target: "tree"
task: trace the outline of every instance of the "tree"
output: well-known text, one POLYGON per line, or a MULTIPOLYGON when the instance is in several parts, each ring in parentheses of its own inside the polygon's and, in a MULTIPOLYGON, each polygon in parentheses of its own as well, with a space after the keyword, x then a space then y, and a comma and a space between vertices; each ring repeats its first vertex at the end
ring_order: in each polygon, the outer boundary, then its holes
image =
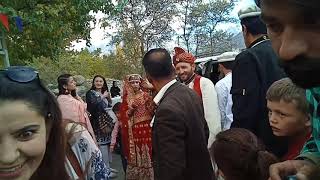
POLYGON ((234 47, 234 45, 232 42, 234 36, 235 35, 231 33, 226 31, 220 30, 218 30, 213 32, 212 39, 206 34, 203 36, 201 36, 197 39, 201 39, 196 43, 196 55, 199 57, 206 56, 210 56, 220 54, 227 51, 232 51, 234 47))
POLYGON ((178 17, 182 23, 181 29, 182 27, 183 31, 182 37, 185 45, 188 52, 191 51, 190 47, 192 39, 192 37, 199 27, 203 27, 204 25, 204 21, 201 21, 201 15, 199 14, 192 13, 197 6, 203 1, 200 0, 188 0, 180 2, 180 8, 179 6, 180 11, 177 16, 179 16, 178 17))
POLYGON ((54 62, 51 58, 43 57, 35 58, 33 61, 28 63, 29 66, 36 68, 39 72, 41 79, 47 84, 56 84, 56 80, 58 76, 64 73, 69 73, 75 75, 81 75, 89 79, 93 78, 94 76, 98 74, 102 75, 106 77, 110 77, 109 75, 112 70, 108 65, 107 61, 101 57, 98 57, 94 54, 89 52, 88 49, 86 49, 80 52, 65 52, 59 55, 54 62))
POLYGON ((188 51, 193 51, 197 56, 200 52, 211 53, 211 54, 217 52, 216 48, 221 46, 215 46, 219 43, 221 45, 221 41, 228 43, 227 39, 230 39, 230 33, 219 31, 218 32, 216 28, 219 23, 235 22, 236 20, 230 16, 230 14, 234 6, 234 0, 226 1, 228 0, 213 0, 205 1, 193 0, 189 0, 184 2, 183 8, 181 8, 179 15, 183 17, 184 21, 182 26, 183 30, 183 37, 184 43, 188 51))
POLYGON ((7 33, 9 54, 12 64, 25 64, 26 61, 32 61, 33 58, 42 57, 47 57, 51 59, 56 59, 70 44, 70 42, 79 39, 87 40, 87 44, 90 45, 90 29, 91 31, 90 21, 95 22, 94 16, 88 13, 101 11, 105 13, 108 13, 112 11, 113 7, 111 0, 23 0, 1 0, 0 12, 8 12, 19 16, 23 19, 24 29, 22 33, 19 33, 15 28, 11 28, 10 32, 7 33))
POLYGON ((114 43, 118 44, 121 42, 127 44, 133 41, 137 41, 139 45, 140 49, 140 57, 149 49, 154 46, 160 46, 164 43, 171 39, 173 34, 173 30, 170 25, 172 21, 172 17, 175 12, 175 1, 171 0, 155 0, 151 1, 147 0, 129 0, 129 2, 122 12, 111 17, 106 19, 107 21, 111 19, 113 23, 117 24, 118 32, 114 37, 114 43))
MULTIPOLYGON (((104 58, 107 63, 107 67, 109 70, 108 76, 117 79, 123 79, 126 75, 134 73, 141 74, 143 73, 143 70, 140 58, 134 57, 137 53, 136 51, 140 51, 139 45, 134 48, 130 48, 127 46, 122 48, 119 44, 118 46, 117 44, 115 53, 104 57, 104 58)), ((131 47, 135 47, 133 46, 131 45, 131 47)))

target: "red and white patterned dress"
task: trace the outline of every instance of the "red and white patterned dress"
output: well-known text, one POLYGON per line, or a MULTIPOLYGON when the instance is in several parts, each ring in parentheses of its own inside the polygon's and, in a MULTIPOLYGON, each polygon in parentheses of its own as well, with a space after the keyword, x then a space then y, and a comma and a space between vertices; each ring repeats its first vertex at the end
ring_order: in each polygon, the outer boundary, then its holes
POLYGON ((125 85, 124 91, 125 89, 128 92, 124 92, 123 101, 121 109, 121 115, 120 119, 121 123, 122 138, 124 146, 124 151, 128 162, 126 178, 129 180, 153 180, 154 178, 153 170, 152 165, 151 155, 152 151, 151 130, 150 123, 153 116, 154 109, 152 97, 147 93, 141 90, 135 93, 129 89, 131 87, 125 85), (131 112, 133 113, 129 113, 130 109, 132 109, 131 112))

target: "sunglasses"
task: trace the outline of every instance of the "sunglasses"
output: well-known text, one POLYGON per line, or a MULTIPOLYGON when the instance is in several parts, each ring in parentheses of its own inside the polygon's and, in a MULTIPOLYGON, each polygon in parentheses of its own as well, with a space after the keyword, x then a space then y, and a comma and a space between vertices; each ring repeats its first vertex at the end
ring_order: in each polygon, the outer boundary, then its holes
POLYGON ((6 77, 12 81, 20 83, 27 83, 32 81, 36 79, 40 80, 39 75, 39 73, 34 69, 30 67, 24 66, 12 66, 10 67, 0 71, 0 74, 4 74, 6 77))

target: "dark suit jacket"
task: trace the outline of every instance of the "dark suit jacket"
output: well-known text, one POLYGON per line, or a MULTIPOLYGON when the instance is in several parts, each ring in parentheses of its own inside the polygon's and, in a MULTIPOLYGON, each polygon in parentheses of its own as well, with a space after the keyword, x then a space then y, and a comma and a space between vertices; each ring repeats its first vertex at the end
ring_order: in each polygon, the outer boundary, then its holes
POLYGON ((162 99, 156 111, 154 124, 152 130, 153 165, 154 169, 155 180, 213 180, 213 172, 209 154, 207 149, 208 129, 204 116, 203 108, 200 98, 189 88, 177 82, 168 89, 162 99))
POLYGON ((233 111, 233 122, 231 127, 244 128, 248 129, 259 137, 267 147, 268 150, 280 157, 287 151, 286 143, 274 136, 268 120, 268 110, 266 106, 266 93, 271 84, 275 81, 284 77, 285 75, 278 63, 278 59, 271 46, 271 41, 265 41, 251 48, 249 48, 241 53, 236 58, 232 74, 232 86, 231 91, 233 102, 232 113, 233 111))

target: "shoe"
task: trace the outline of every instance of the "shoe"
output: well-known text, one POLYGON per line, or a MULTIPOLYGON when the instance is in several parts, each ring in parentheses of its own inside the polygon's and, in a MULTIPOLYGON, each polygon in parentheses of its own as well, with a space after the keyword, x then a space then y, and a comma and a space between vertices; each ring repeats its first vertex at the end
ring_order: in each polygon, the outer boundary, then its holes
POLYGON ((112 171, 109 175, 109 178, 113 178, 117 177, 117 174, 113 172, 112 171))
POLYGON ((110 167, 110 171, 114 173, 119 173, 119 171, 115 169, 111 168, 110 167))

